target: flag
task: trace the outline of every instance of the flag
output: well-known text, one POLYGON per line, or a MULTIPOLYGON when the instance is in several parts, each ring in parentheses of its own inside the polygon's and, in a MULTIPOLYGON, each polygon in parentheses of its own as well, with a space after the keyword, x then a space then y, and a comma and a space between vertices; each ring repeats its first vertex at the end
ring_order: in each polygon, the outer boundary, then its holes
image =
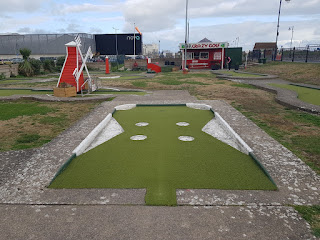
POLYGON ((142 34, 138 28, 139 27, 135 27, 135 28, 140 35, 142 35, 142 34))

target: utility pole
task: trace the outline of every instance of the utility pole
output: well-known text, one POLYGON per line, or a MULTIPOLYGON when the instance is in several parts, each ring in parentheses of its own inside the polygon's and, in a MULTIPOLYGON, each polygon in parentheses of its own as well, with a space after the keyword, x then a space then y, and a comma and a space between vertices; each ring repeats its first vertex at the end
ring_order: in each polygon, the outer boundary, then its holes
POLYGON ((185 54, 184 59, 184 69, 182 70, 186 70, 187 62, 187 54, 188 38, 188 0, 186 0, 186 14, 185 29, 185 52, 184 56, 185 54))

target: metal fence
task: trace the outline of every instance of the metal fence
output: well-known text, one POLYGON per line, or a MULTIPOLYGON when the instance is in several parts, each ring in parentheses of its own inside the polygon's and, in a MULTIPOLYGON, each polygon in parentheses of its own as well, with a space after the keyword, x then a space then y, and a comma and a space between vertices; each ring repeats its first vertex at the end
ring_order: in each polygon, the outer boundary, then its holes
MULTIPOLYGON (((283 48, 282 48, 278 50, 278 54, 276 59, 277 61, 294 62, 307 62, 320 63, 320 45, 309 45, 305 47, 283 48)), ((276 49, 270 49, 268 50, 262 50, 264 51, 256 50, 250 51, 248 55, 248 61, 259 62, 263 59, 267 61, 272 61, 276 58, 274 56, 275 50, 276 49)))
POLYGON ((281 61, 301 62, 320 62, 320 49, 311 47, 312 46, 306 46, 308 47, 301 48, 297 48, 295 47, 291 49, 289 48, 282 48, 281 51, 281 61))
POLYGON ((81 51, 86 52, 90 45, 94 53, 96 51, 94 35, 90 34, 80 33, 69 33, 67 34, 39 34, 17 35, 0 35, 0 55, 20 55, 19 50, 22 48, 27 48, 31 50, 31 55, 62 55, 66 54, 65 44, 69 42, 74 41, 75 36, 79 35, 81 39, 82 44, 81 51))

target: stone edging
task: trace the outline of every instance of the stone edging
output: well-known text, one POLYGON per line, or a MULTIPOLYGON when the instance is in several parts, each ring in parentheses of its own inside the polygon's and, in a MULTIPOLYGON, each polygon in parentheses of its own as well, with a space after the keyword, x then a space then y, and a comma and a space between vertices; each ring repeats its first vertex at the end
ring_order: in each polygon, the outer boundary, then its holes
POLYGON ((295 91, 274 87, 264 83, 259 83, 247 82, 247 83, 256 87, 263 90, 271 92, 276 94, 275 98, 276 102, 284 106, 288 107, 292 109, 296 109, 315 114, 320 114, 320 106, 319 106, 304 102, 298 99, 298 95, 295 91))
POLYGON ((248 80, 264 80, 275 79, 279 77, 275 75, 261 74, 255 73, 251 73, 240 71, 235 71, 233 72, 240 73, 253 75, 257 75, 257 77, 241 77, 229 75, 229 74, 212 71, 211 72, 216 75, 217 75, 217 78, 224 79, 231 79, 248 80))

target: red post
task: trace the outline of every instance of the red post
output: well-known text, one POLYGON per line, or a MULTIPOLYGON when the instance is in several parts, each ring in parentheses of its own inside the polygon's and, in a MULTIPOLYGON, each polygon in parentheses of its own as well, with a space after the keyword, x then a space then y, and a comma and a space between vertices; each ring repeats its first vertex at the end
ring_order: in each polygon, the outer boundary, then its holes
POLYGON ((110 74, 109 66, 109 62, 108 57, 105 58, 106 68, 106 74, 110 74))

